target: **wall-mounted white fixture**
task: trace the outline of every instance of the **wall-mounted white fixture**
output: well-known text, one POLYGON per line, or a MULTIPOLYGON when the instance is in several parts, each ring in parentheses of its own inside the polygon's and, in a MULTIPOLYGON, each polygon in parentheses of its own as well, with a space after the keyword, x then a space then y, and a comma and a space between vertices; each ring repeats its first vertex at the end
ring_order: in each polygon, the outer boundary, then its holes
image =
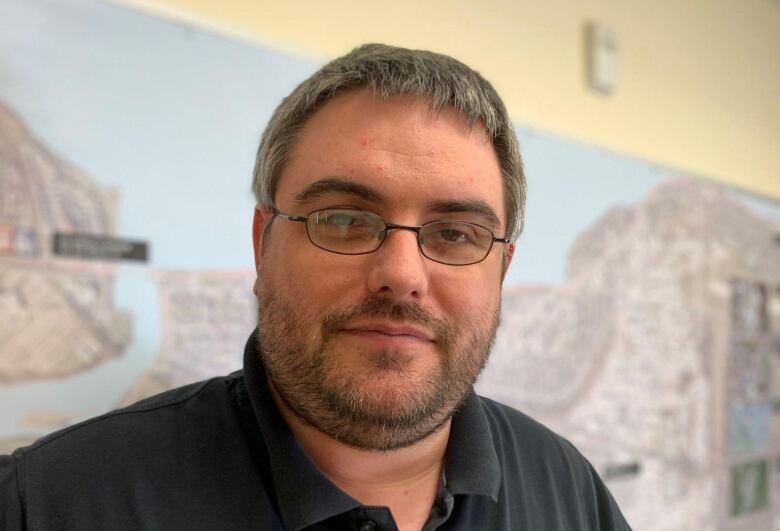
POLYGON ((586 67, 588 84, 595 90, 604 94, 612 94, 616 88, 619 72, 617 39, 613 31, 598 23, 591 22, 586 24, 586 67))

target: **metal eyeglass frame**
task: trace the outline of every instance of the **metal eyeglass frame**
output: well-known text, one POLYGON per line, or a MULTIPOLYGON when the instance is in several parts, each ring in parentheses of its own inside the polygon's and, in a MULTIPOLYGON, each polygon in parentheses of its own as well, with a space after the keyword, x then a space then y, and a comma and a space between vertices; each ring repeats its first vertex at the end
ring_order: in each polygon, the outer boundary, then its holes
POLYGON ((305 223, 307 236, 313 245, 328 252, 348 256, 370 254, 379 250, 386 240, 386 236, 380 239, 377 247, 369 251, 354 253, 349 253, 331 250, 321 246, 314 242, 309 231, 308 221, 309 217, 320 212, 330 210, 338 210, 362 212, 380 220, 385 227, 383 231, 386 235, 389 230, 407 230, 415 233, 419 251, 423 256, 432 261, 446 265, 457 266, 473 265, 484 261, 489 255, 492 250, 494 243, 500 243, 507 244, 511 243, 509 239, 497 237, 490 229, 476 223, 454 220, 437 220, 417 226, 405 225, 390 223, 380 216, 369 211, 357 209, 330 207, 315 210, 304 216, 287 214, 273 207, 273 215, 291 221, 305 223), (484 255, 480 260, 461 264, 455 264, 441 261, 427 255, 420 240, 420 235, 423 228, 428 225, 441 222, 454 223, 479 227, 487 231, 491 236, 491 242, 484 255))

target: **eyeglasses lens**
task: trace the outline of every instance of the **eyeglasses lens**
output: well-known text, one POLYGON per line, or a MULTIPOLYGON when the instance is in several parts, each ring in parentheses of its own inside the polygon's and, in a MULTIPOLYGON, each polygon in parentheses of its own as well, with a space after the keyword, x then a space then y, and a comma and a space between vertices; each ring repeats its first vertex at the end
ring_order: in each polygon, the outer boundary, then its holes
POLYGON ((486 257, 492 246, 492 232, 480 226, 464 222, 445 222, 434 222, 424 225, 420 234, 421 248, 424 254, 430 259, 452 265, 464 265, 479 262, 486 257))
POLYGON ((358 254, 370 252, 377 249, 381 243, 378 236, 384 229, 384 222, 378 217, 366 212, 349 210, 323 210, 309 215, 307 225, 311 241, 324 249, 343 254, 358 254))

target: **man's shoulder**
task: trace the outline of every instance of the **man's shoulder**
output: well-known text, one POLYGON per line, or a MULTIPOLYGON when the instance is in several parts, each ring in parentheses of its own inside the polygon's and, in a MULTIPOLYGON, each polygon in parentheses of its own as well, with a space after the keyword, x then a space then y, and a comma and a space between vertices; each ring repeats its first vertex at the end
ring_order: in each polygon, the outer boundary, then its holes
POLYGON ((29 446, 17 449, 13 455, 17 460, 46 462, 50 459, 58 459, 65 455, 72 461, 81 455, 87 460, 94 458, 97 453, 111 452, 117 458, 144 451, 144 447, 154 445, 161 451, 174 434, 182 430, 205 429, 208 422, 224 422, 225 418, 213 414, 222 409, 232 408, 231 389, 243 378, 240 371, 227 376, 218 377, 178 387, 144 399, 130 405, 75 424, 42 437, 29 446))
MULTIPOLYGON (((30 446, 16 450, 11 456, 0 456, 0 526, 5 518, 11 522, 24 521, 30 529, 139 529, 145 521, 170 529, 227 528, 224 523, 235 521, 233 528, 279 529, 269 499, 265 496, 265 468, 261 467, 262 440, 252 434, 251 407, 243 390, 243 376, 240 372, 174 389, 48 435, 30 446)), ((24 527, 21 523, 10 528, 24 527)))
POLYGON ((507 505, 525 508, 523 513, 533 515, 526 523, 529 528, 550 528, 549 523, 542 523, 541 515, 554 513, 561 521, 586 523, 585 528, 594 529, 626 530, 630 529, 613 498, 596 471, 583 454, 565 438, 527 415, 508 406, 480 396, 480 401, 492 433, 493 442, 501 464, 504 487, 502 494, 507 505))
POLYGON ((596 471, 584 455, 571 443, 565 438, 531 417, 511 407, 487 398, 480 397, 492 434, 493 442, 506 478, 509 483, 519 478, 565 478, 578 489, 601 488, 601 481, 596 471))
POLYGON ((534 452, 555 449, 565 453, 571 453, 581 455, 569 441, 546 426, 528 415, 512 407, 489 398, 479 396, 479 399, 493 433, 492 433, 497 445, 509 445, 509 449, 514 450, 521 449, 534 452))

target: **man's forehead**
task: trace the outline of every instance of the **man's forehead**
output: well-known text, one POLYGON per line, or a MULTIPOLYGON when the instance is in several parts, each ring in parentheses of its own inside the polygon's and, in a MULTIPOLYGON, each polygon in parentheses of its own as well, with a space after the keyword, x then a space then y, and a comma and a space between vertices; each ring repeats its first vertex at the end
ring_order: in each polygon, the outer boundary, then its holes
POLYGON ((379 97, 366 89, 337 96, 323 106, 307 123, 300 132, 279 183, 277 200, 283 198, 300 202, 327 194, 355 192, 355 185, 364 185, 363 193, 355 194, 371 201, 415 198, 427 203, 481 202, 501 215, 503 199, 501 171, 494 148, 481 124, 469 129, 463 116, 451 109, 443 109, 433 112, 429 102, 413 96, 379 97))
MULTIPOLYGON (((389 194, 371 185, 340 176, 331 176, 316 180, 306 185, 294 196, 295 202, 303 207, 315 204, 318 199, 327 199, 335 197, 346 197, 358 199, 370 205, 376 205, 386 208, 393 205, 396 198, 389 194)), ((480 217, 489 228, 497 229, 501 226, 498 212, 485 200, 477 195, 468 195, 464 193, 457 193, 438 196, 422 197, 421 206, 425 212, 441 214, 468 214, 480 217)))

